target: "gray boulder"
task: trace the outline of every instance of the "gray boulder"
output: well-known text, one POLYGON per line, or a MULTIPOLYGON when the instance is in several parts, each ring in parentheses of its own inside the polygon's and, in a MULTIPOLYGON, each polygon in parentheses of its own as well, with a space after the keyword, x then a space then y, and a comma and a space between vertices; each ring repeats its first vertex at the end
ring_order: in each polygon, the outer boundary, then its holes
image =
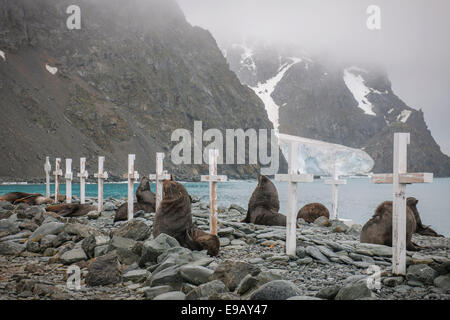
POLYGON ((17 255, 24 251, 25 249, 25 245, 16 243, 17 242, 10 241, 6 241, 4 242, 0 242, 0 255, 17 255))
POLYGON ((300 295, 300 291, 295 284, 289 281, 283 280, 276 280, 267 283, 263 285, 258 289, 253 292, 250 297, 250 300, 285 300, 291 297, 300 295))
POLYGON ((86 283, 90 286, 96 286, 114 284, 119 283, 121 275, 120 270, 120 264, 116 252, 112 250, 112 252, 97 258, 89 265, 88 270, 88 274, 86 278, 86 283))
POLYGON ((36 242, 40 241, 41 239, 47 235, 58 235, 64 229, 65 225, 64 223, 56 222, 50 222, 48 223, 42 224, 41 226, 36 229, 30 237, 30 240, 36 242))
POLYGON ((183 265, 180 269, 181 276, 188 282, 193 284, 196 285, 200 285, 204 283, 208 282, 214 271, 204 267, 200 266, 183 265))
POLYGON ((163 293, 153 298, 153 300, 184 300, 186 299, 186 295, 183 292, 179 291, 170 291, 172 292, 163 293))
POLYGON ((180 247, 180 245, 176 239, 166 234, 162 233, 157 238, 150 240, 144 242, 142 250, 142 254, 139 260, 139 266, 144 267, 146 263, 152 264, 157 262, 157 257, 169 249, 175 247, 180 247))
POLYGON ((61 255, 60 260, 60 262, 66 265, 69 265, 78 262, 78 261, 87 260, 87 256, 82 248, 77 248, 67 251, 61 255))
POLYGON ((256 275, 260 273, 260 268, 254 265, 241 261, 225 260, 217 266, 211 278, 213 280, 219 280, 223 282, 227 287, 230 291, 234 291, 245 276, 249 274, 252 275, 256 275))
POLYGON ((365 280, 360 280, 355 282, 351 282, 345 285, 340 289, 335 298, 335 300, 353 300, 365 298, 372 297, 372 291, 368 288, 367 283, 365 280))
POLYGON ((197 300, 204 297, 209 297, 215 294, 228 292, 224 283, 218 280, 214 280, 209 282, 208 282, 201 285, 189 292, 186 297, 186 300, 197 300))
POLYGON ((119 236, 125 238, 129 238, 138 241, 143 241, 149 238, 151 234, 151 227, 146 224, 145 222, 134 219, 123 224, 117 229, 111 232, 111 236, 119 236))
POLYGON ((427 284, 432 285, 434 280, 438 275, 438 272, 436 271, 432 268, 425 264, 416 264, 418 265, 413 265, 409 266, 407 270, 406 279, 409 281, 418 281, 424 284, 427 284))

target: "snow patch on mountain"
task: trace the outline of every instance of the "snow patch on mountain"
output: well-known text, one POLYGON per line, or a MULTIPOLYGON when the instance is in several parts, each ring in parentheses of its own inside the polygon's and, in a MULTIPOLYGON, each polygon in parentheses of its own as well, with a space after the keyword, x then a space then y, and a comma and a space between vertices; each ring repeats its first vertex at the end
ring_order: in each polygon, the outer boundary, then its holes
POLYGON ((253 50, 245 45, 243 44, 233 44, 232 47, 235 48, 239 48, 243 50, 243 54, 242 52, 241 57, 240 65, 241 63, 241 68, 246 68, 254 72, 252 73, 256 73, 256 65, 253 59, 253 50))
POLYGON ((4 51, 0 50, 0 57, 3 58, 4 61, 6 61, 6 55, 4 51))
POLYGON ((279 106, 275 102, 271 96, 275 89, 277 85, 281 80, 284 76, 287 71, 294 65, 302 61, 302 59, 298 58, 289 58, 292 62, 281 65, 278 70, 278 73, 272 78, 263 83, 259 82, 256 87, 251 87, 260 98, 263 102, 268 115, 269 120, 273 123, 274 129, 279 129, 279 106))
POLYGON ((406 123, 412 112, 411 110, 404 110, 397 116, 397 120, 403 123, 406 123))
POLYGON ((358 103, 358 107, 364 111, 367 115, 377 116, 373 110, 373 106, 367 98, 367 95, 373 91, 373 89, 368 88, 365 84, 363 77, 359 74, 355 74, 354 72, 366 72, 362 68, 352 67, 344 70, 344 75, 343 79, 348 88, 351 92, 358 103))

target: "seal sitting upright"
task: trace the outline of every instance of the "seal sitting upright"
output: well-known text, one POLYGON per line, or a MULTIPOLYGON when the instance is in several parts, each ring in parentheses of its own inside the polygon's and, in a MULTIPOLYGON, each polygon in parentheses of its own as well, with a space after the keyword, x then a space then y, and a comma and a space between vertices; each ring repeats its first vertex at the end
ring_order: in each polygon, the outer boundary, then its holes
POLYGON ((416 233, 422 235, 426 236, 439 237, 443 237, 445 236, 439 234, 435 231, 429 226, 423 225, 418 211, 417 209, 417 205, 418 201, 416 198, 412 197, 408 197, 407 200, 407 205, 412 211, 414 215, 416 222, 416 233))
MULTIPOLYGON (((371 219, 364 225, 360 234, 360 243, 369 243, 392 246, 392 201, 386 201, 379 205, 371 219)), ((416 220, 413 212, 409 206, 407 206, 406 213, 406 249, 410 251, 418 251, 419 247, 412 242, 412 236, 416 229, 416 220)))
POLYGON ((163 199, 156 213, 154 222, 153 233, 155 239, 159 234, 164 233, 173 237, 184 247, 194 250, 207 250, 209 255, 214 256, 218 254, 220 246, 220 242, 217 236, 205 233, 195 227, 192 220, 191 207, 191 198, 184 187, 179 183, 174 181, 164 180, 163 185, 163 199))
MULTIPOLYGON (((155 194, 151 191, 150 186, 150 181, 147 177, 143 177, 136 191, 137 204, 136 201, 133 206, 134 210, 133 214, 141 210, 147 213, 155 212, 155 208, 156 204, 155 194)), ((128 204, 124 202, 118 209, 116 213, 114 218, 114 222, 119 221, 123 221, 127 220, 128 216, 128 204)))
POLYGON ((286 226, 286 216, 278 212, 280 206, 277 189, 268 177, 260 174, 258 177, 258 184, 253 193, 249 201, 247 214, 245 219, 241 221, 241 222, 273 226, 286 226))

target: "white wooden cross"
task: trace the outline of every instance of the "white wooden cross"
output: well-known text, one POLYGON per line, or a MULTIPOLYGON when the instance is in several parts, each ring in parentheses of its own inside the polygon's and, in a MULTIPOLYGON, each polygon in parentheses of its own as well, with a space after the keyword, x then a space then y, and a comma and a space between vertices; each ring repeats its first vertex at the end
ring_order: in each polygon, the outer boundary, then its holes
POLYGON ((60 181, 59 180, 62 175, 61 164, 61 160, 60 158, 56 158, 56 161, 55 170, 53 173, 55 176, 55 203, 58 203, 59 201, 59 185, 60 181))
POLYGON ((157 153, 156 156, 156 174, 149 174, 149 179, 156 182, 156 203, 155 212, 159 207, 159 206, 162 200, 162 181, 171 179, 171 175, 166 172, 168 171, 163 170, 163 162, 165 155, 164 153, 157 153))
POLYGON ((77 175, 80 179, 80 203, 83 204, 85 203, 85 184, 86 180, 88 177, 88 172, 86 169, 86 158, 82 157, 81 159, 80 157, 80 171, 77 175))
POLYGON ((98 173, 94 174, 94 177, 98 178, 98 212, 104 211, 103 210, 103 188, 104 180, 108 180, 108 174, 104 169, 104 165, 105 157, 103 156, 99 156, 98 161, 98 173))
POLYGON ((288 151, 288 174, 275 174, 275 181, 289 182, 288 191, 287 222, 286 229, 286 254, 290 256, 295 256, 296 250, 296 236, 297 214, 297 183, 308 183, 314 181, 314 176, 310 174, 298 174, 299 158, 299 143, 295 141, 295 137, 282 134, 279 134, 279 139, 280 143, 288 143, 289 148, 288 151))
POLYGON ((332 186, 332 219, 334 220, 338 219, 338 186, 346 184, 347 182, 346 180, 340 179, 336 169, 336 166, 334 166, 333 175, 332 179, 329 179, 325 180, 325 184, 333 185, 332 186))
POLYGON ((209 175, 201 175, 201 181, 209 182, 210 198, 210 233, 217 236, 217 184, 220 182, 227 182, 227 175, 217 175, 217 165, 219 153, 218 149, 209 149, 209 175))
POLYGON ((50 198, 50 180, 51 166, 50 161, 48 155, 46 158, 45 166, 44 164, 44 169, 46 176, 46 198, 50 198))
POLYGON ((67 203, 71 203, 72 201, 72 182, 73 178, 72 167, 72 159, 66 159, 66 171, 65 175, 66 185, 66 201, 67 203))
POLYGON ((128 157, 128 172, 126 176, 128 180, 128 221, 132 220, 134 216, 134 185, 135 181, 139 179, 139 175, 137 171, 134 170, 134 165, 135 157, 137 157, 133 154, 129 154, 128 157))
POLYGON ((392 224, 393 228, 392 235, 392 252, 393 274, 398 275, 406 275, 406 184, 419 183, 431 183, 433 180, 433 173, 407 173, 407 146, 410 142, 410 133, 394 133, 393 167, 393 174, 376 174, 372 176, 371 181, 376 184, 393 184, 393 205, 392 224))

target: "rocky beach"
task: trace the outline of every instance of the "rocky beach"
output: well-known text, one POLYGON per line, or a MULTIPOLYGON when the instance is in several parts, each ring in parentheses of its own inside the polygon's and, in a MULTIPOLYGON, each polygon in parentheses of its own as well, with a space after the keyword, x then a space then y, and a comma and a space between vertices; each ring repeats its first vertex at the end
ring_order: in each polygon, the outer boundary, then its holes
MULTIPOLYGON (((219 207, 218 222, 221 247, 218 256, 210 257, 203 251, 194 251, 181 247, 175 239, 162 233, 154 240, 152 232, 155 213, 138 212, 130 222, 113 222, 115 211, 125 200, 107 199, 102 213, 94 211, 83 217, 65 218, 45 210, 45 206, 13 205, 7 202, 0 202, 0 299, 105 300, 206 300, 269 300, 282 299, 301 300, 330 299, 343 300, 366 299, 397 299, 450 300, 450 239, 415 235, 412 240, 423 248, 417 252, 407 252, 407 277, 393 276, 391 272, 391 247, 359 243, 360 224, 349 226, 339 221, 330 221, 323 217, 310 224, 298 220, 296 257, 285 256, 285 228, 255 225, 239 222, 245 217, 246 209, 233 204, 228 207, 219 207), (70 285, 79 272, 80 288, 70 285)), ((193 197, 192 211, 193 221, 201 229, 209 231, 209 205, 193 197)), ((95 199, 87 200, 95 205, 95 199)))

